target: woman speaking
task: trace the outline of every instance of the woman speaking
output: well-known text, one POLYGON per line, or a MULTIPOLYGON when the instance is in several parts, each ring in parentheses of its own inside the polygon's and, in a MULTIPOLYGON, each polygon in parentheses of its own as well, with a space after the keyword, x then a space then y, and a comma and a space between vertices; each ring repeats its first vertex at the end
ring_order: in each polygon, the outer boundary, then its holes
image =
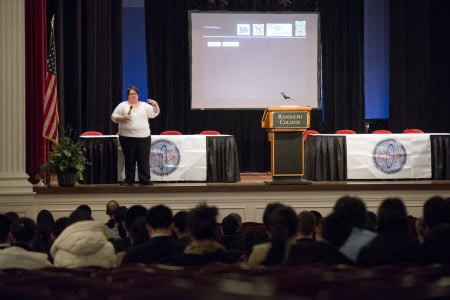
POLYGON ((160 109, 158 104, 155 100, 149 99, 145 102, 139 102, 139 92, 138 88, 134 86, 130 86, 127 90, 127 100, 119 104, 114 110, 111 117, 112 121, 119 124, 119 140, 125 159, 125 178, 122 185, 134 185, 136 162, 138 167, 138 173, 139 183, 143 185, 153 185, 150 181, 150 168, 149 161, 151 142, 149 120, 159 115, 160 109))

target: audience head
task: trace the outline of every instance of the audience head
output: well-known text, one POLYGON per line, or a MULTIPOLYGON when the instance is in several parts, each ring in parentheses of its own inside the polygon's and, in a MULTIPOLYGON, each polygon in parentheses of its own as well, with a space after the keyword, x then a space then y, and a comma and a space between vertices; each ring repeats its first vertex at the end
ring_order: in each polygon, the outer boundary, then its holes
POLYGON ((0 214, 0 243, 9 243, 10 241, 10 237, 11 221, 7 216, 2 214, 1 216, 0 214))
POLYGON ((149 234, 146 226, 147 222, 146 217, 143 216, 135 218, 131 224, 129 232, 130 236, 130 241, 132 245, 138 245, 143 243, 149 240, 149 234))
POLYGON ((378 210, 378 232, 401 232, 408 233, 409 229, 409 225, 408 220, 406 209, 401 199, 397 198, 386 198, 381 204, 378 210))
POLYGON ((426 236, 424 242, 424 259, 426 263, 437 263, 450 264, 450 224, 440 224, 433 228, 426 236))
POLYGON ((197 206, 189 212, 187 220, 187 228, 190 234, 194 239, 199 240, 214 240, 216 236, 216 228, 217 224, 216 219, 218 213, 218 209, 212 206, 208 206, 204 203, 197 206))
POLYGON ((423 243, 424 241, 425 234, 426 228, 424 220, 421 218, 417 218, 415 221, 415 225, 417 236, 418 239, 420 243, 423 243))
POLYGON ((316 222, 316 226, 318 226, 319 222, 323 217, 321 213, 319 211, 315 210, 311 210, 310 213, 312 213, 315 217, 316 222))
POLYGON ((186 232, 186 227, 188 212, 186 211, 178 211, 174 216, 173 218, 175 230, 177 233, 177 235, 185 234, 186 232))
POLYGON ((39 227, 39 225, 53 226, 55 221, 53 216, 51 212, 47 210, 44 209, 39 212, 36 219, 36 223, 39 227))
POLYGON ((92 212, 91 208, 87 205, 85 204, 81 204, 83 205, 78 206, 76 210, 79 211, 80 215, 83 220, 93 220, 92 216, 92 212))
POLYGON ((10 220, 11 222, 11 224, 19 220, 20 217, 19 216, 16 212, 10 211, 5 214, 10 220))
POLYGON ((112 219, 114 218, 115 214, 116 211, 119 206, 119 203, 115 200, 110 200, 106 205, 106 214, 112 219))
POLYGON ((341 247, 345 242, 350 234, 352 229, 352 227, 345 218, 340 215, 336 213, 332 213, 326 217, 322 219, 322 235, 323 239, 332 245, 337 248, 341 247))
POLYGON ((53 229, 53 238, 56 239, 62 232, 67 227, 68 219, 70 218, 66 217, 62 217, 60 218, 59 218, 55 221, 53 229))
POLYGON ((83 210, 76 209, 76 210, 71 213, 68 218, 67 223, 66 225, 68 226, 78 222, 83 221, 93 220, 92 217, 83 210))
POLYGON ((278 202, 273 202, 275 203, 268 203, 266 207, 263 214, 263 224, 264 224, 266 228, 268 228, 267 223, 267 219, 269 214, 277 208, 280 207, 284 206, 283 204, 278 202))
POLYGON ((131 225, 131 224, 137 217, 146 216, 147 210, 144 206, 140 205, 133 205, 127 210, 124 221, 123 220, 125 230, 126 230, 128 237, 129 235, 129 229, 131 225))
POLYGON ((350 225, 355 227, 364 228, 366 223, 366 207, 364 203, 360 198, 356 197, 345 196, 337 200, 334 207, 333 212, 339 215, 347 221, 350 225))
POLYGON ((426 226, 431 229, 441 224, 450 224, 450 198, 445 199, 441 197, 437 196, 433 196, 426 201, 424 205, 423 212, 423 216, 426 226))
POLYGON ((316 229, 316 218, 314 214, 312 212, 308 211, 303 211, 298 214, 298 232, 300 236, 306 237, 310 237, 312 238, 314 233, 316 229))
POLYGON ((172 210, 168 207, 164 205, 158 205, 151 207, 146 213, 146 217, 147 225, 153 229, 167 229, 171 227, 173 223, 173 217, 172 210))
POLYGON ((36 237, 33 242, 32 249, 34 251, 40 251, 51 244, 52 240, 52 236, 54 224, 55 223, 54 218, 50 211, 46 210, 41 210, 37 216, 36 222, 37 228, 36 237))
POLYGON ((11 230, 11 234, 16 244, 17 243, 24 243, 30 245, 35 236, 36 230, 36 226, 35 222, 31 219, 26 217, 22 217, 17 221, 12 224, 11 230))
POLYGON ((236 234, 239 230, 240 228, 238 220, 233 216, 230 214, 222 219, 222 231, 224 235, 232 235, 236 234))
POLYGON ((242 226, 242 217, 237 213, 231 213, 228 215, 233 217, 237 220, 239 227, 238 231, 239 230, 240 230, 242 226))

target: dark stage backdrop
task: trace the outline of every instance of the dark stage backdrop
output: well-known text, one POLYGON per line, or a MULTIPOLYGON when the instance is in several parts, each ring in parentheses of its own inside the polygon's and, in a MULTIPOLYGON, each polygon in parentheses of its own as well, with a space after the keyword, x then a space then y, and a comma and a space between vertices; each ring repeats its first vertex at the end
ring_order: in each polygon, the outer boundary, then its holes
MULTIPOLYGON (((187 9, 219 10, 276 11, 320 11, 322 51, 323 111, 313 111, 311 127, 324 133, 330 133, 342 128, 350 128, 364 132, 363 23, 363 0, 266 0, 193 0, 189 1, 169 0, 145 0, 146 17, 148 85, 150 96, 161 101, 162 114, 150 123, 154 134, 166 129, 176 129, 188 134, 196 133, 204 129, 214 129, 236 136, 241 171, 266 171, 270 170, 269 157, 269 146, 265 131, 261 129, 262 110, 217 111, 190 111, 190 98, 187 9)), ((76 131, 96 130, 113 135, 117 130, 110 120, 110 114, 122 96, 121 35, 121 0, 49 0, 57 14, 57 41, 60 100, 60 113, 64 124, 72 126, 76 131)), ((391 1, 391 89, 389 129, 396 131, 408 127, 420 127, 426 131, 445 132, 450 130, 447 116, 449 109, 449 49, 450 33, 443 9, 445 2, 424 0, 412 1, 391 1)))

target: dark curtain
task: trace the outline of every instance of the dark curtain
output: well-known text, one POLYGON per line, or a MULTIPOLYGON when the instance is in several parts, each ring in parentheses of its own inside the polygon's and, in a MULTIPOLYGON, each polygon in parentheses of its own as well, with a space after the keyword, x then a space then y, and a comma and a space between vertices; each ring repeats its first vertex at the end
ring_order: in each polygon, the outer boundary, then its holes
POLYGON ((320 0, 322 55, 322 66, 324 113, 324 132, 333 133, 338 129, 352 129, 360 133, 364 133, 365 115, 364 82, 364 1, 360 0, 320 0))
POLYGON ((65 130, 69 127, 76 135, 88 130, 94 130, 109 134, 115 134, 118 130, 111 121, 110 116, 113 109, 122 99, 122 46, 121 36, 122 0, 47 0, 57 19, 56 33, 57 58, 60 123, 60 129, 65 130))
MULTIPOLYGON (((323 84, 325 100, 325 128, 330 132, 340 128, 351 128, 362 132, 364 127, 363 56, 363 0, 356 1, 308 0, 196 0, 186 1, 166 0, 145 0, 148 73, 148 83, 150 95, 161 102, 162 112, 158 118, 151 121, 153 135, 167 129, 176 129, 188 134, 194 134, 206 129, 211 129, 235 136, 239 154, 240 171, 249 171, 262 172, 270 170, 270 150, 266 132, 261 127, 262 110, 190 110, 190 96, 188 26, 188 9, 204 10, 281 11, 317 11, 320 3, 320 10, 324 9, 327 20, 321 15, 321 33, 325 38, 330 49, 325 53, 327 60, 322 63, 328 82, 323 84), (335 57, 338 61, 334 62, 335 57)), ((323 133, 322 110, 313 110, 311 114, 311 127, 323 133)))
POLYGON ((415 0, 396 0, 390 2, 390 26, 391 30, 390 41, 390 112, 389 125, 390 129, 396 132, 400 132, 407 128, 419 128, 427 132, 450 132, 449 114, 450 110, 450 24, 448 20, 448 13, 445 9, 447 2, 443 1, 415 0))
POLYGON ((36 183, 37 181, 35 176, 40 173, 40 166, 43 160, 45 140, 42 138, 43 120, 43 105, 45 94, 46 53, 46 4, 45 0, 26 0, 25 5, 25 37, 26 81, 26 97, 25 101, 26 105, 26 147, 27 151, 26 170, 30 177, 29 179, 32 183, 36 183))

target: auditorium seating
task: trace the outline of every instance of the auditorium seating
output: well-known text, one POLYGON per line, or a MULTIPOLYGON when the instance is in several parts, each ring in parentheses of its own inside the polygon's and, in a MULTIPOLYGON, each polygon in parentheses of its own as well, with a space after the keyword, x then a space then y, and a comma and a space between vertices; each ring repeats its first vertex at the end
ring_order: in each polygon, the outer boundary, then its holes
POLYGON ((96 131, 86 131, 82 133, 81 136, 102 136, 103 134, 102 132, 96 131))
POLYGON ((392 132, 388 130, 375 130, 370 133, 374 134, 392 134, 392 132))
POLYGON ((163 131, 159 134, 162 135, 183 135, 180 131, 174 130, 166 130, 164 131, 163 131))
POLYGON ((218 131, 214 130, 204 130, 200 132, 200 134, 205 135, 218 135, 222 134, 218 131))
POLYGON ((424 133, 424 131, 420 129, 414 128, 407 128, 409 129, 405 129, 403 132, 403 133, 408 134, 420 134, 424 133))
POLYGON ((339 134, 355 134, 357 133, 353 130, 349 129, 340 129, 342 130, 338 130, 334 133, 339 134))
POLYGON ((50 268, 38 270, 24 270, 12 269, 0 271, 0 299, 75 299, 200 299, 394 299, 405 300, 428 299, 450 299, 450 286, 448 282, 450 265, 411 265, 383 266, 366 269, 350 266, 314 264, 295 267, 265 267, 251 268, 239 265, 210 264, 196 267, 183 267, 156 265, 128 265, 116 269, 94 268, 66 269, 50 268))

